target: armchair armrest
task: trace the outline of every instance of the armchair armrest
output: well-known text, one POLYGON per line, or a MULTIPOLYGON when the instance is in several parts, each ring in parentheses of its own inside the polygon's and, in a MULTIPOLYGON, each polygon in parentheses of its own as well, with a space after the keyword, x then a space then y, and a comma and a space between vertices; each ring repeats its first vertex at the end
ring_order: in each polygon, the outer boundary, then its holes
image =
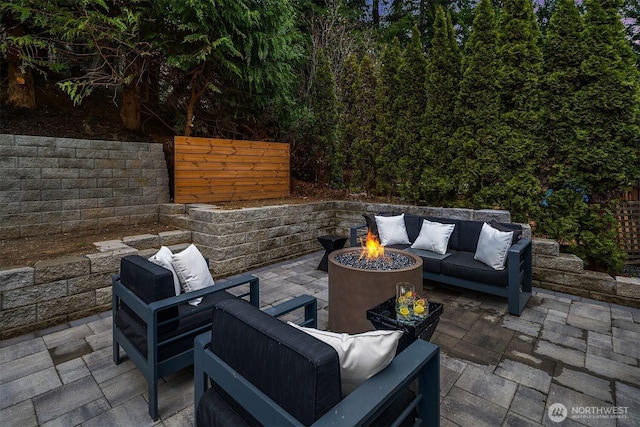
POLYGON ((363 224, 359 225, 350 227, 350 245, 351 247, 355 247, 360 246, 358 242, 358 238, 359 230, 367 230, 367 226, 366 224, 363 224))
MULTIPOLYGON (((364 425, 373 419, 391 404, 395 394, 417 379, 419 392, 412 404, 403 415, 416 406, 418 410, 420 425, 439 425, 440 417, 439 405, 440 385, 439 370, 440 372, 439 347, 423 340, 417 340, 397 356, 386 369, 369 379, 314 423, 313 426, 338 425, 364 425)), ((301 426, 299 422, 242 376, 223 361, 210 350, 211 335, 206 333, 198 336, 195 341, 194 363, 195 367, 195 404, 197 405, 208 384, 207 377, 215 377, 215 381, 234 399, 263 425, 284 425, 301 426)))
MULTIPOLYGON (((148 325, 153 324, 161 326, 176 319, 171 319, 168 321, 157 323, 157 313, 168 308, 183 304, 193 299, 247 284, 250 288, 249 292, 239 295, 240 298, 249 294, 249 302, 254 306, 259 308, 259 279, 252 275, 248 275, 236 277, 210 287, 187 293, 183 293, 179 295, 167 298, 147 304, 129 289, 121 283, 119 273, 113 276, 112 284, 113 300, 113 310, 114 314, 119 300, 129 306, 140 318, 144 322, 148 325)), ((200 311, 196 309, 194 312, 200 311)))
POLYGON ((113 292, 136 313, 148 311, 153 313, 164 309, 185 303, 193 299, 246 284, 249 284, 250 292, 239 295, 241 297, 249 295, 250 299, 249 302, 256 307, 259 307, 259 279, 251 274, 230 279, 214 286, 187 293, 182 293, 179 295, 167 298, 147 304, 120 282, 119 278, 119 274, 113 275, 113 292))

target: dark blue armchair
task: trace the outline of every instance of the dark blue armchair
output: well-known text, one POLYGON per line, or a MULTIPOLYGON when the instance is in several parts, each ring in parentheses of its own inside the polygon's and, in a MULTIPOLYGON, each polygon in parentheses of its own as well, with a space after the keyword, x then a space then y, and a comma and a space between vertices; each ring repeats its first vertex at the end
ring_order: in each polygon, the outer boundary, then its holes
POLYGON ((271 426, 333 425, 341 426, 376 425, 439 425, 440 378, 439 347, 423 340, 417 340, 403 351, 382 371, 366 381, 346 397, 341 396, 340 371, 338 356, 334 348, 296 328, 276 319, 240 300, 225 300, 216 304, 213 317, 212 333, 205 333, 196 338, 194 360, 196 426, 260 425, 271 426))
POLYGON ((120 273, 113 276, 113 359, 115 364, 120 364, 120 346, 148 381, 149 413, 154 421, 158 419, 158 379, 193 364, 194 340, 197 335, 211 330, 213 305, 223 300, 237 298, 224 290, 247 284, 248 292, 238 295, 239 299, 248 295, 251 306, 259 307, 259 278, 249 275, 218 282, 212 287, 175 296, 172 272, 137 255, 122 257, 120 273), (205 297, 199 306, 193 307, 187 302, 198 297, 205 297))

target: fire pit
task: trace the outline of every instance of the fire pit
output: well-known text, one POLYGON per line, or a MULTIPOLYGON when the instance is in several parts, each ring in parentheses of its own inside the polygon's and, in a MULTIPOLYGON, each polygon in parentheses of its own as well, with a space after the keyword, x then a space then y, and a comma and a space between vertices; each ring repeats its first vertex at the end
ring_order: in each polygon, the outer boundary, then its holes
POLYGON ((329 294, 329 307, 328 328, 334 332, 359 333, 375 329, 367 318, 366 312, 373 307, 394 296, 396 282, 412 282, 417 290, 422 290, 422 259, 412 253, 381 247, 382 254, 375 256, 367 255, 366 249, 356 248, 348 248, 339 250, 330 254, 328 272, 329 294))

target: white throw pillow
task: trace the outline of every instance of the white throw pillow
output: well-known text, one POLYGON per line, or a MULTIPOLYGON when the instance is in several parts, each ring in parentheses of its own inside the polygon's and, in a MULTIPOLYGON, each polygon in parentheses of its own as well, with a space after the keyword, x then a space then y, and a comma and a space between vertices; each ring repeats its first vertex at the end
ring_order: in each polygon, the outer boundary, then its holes
POLYGON ((378 234, 380 239, 380 244, 384 246, 396 244, 410 244, 404 219, 404 214, 388 217, 382 216, 375 216, 375 219, 378 230, 378 234))
POLYGON ((172 265, 172 260, 173 254, 170 249, 163 245, 158 252, 154 255, 148 259, 150 261, 169 270, 172 273, 175 291, 176 296, 181 293, 181 285, 178 277, 175 270, 172 265))
POLYGON ((445 224, 437 222, 432 222, 427 220, 423 220, 421 230, 415 241, 411 246, 413 248, 427 250, 441 254, 445 254, 447 250, 450 237, 454 230, 456 224, 445 224))
POLYGON ((341 368, 342 395, 346 396, 369 378, 386 368, 393 359, 396 352, 398 343, 402 335, 402 331, 394 330, 376 330, 353 335, 324 331, 312 328, 302 327, 293 323, 288 323, 293 326, 332 346, 338 354, 341 368))
MULTIPOLYGON (((207 265, 205 259, 195 245, 192 244, 181 252, 172 255, 172 263, 180 282, 182 289, 186 292, 190 292, 212 286, 214 286, 214 282, 207 265)), ((196 306, 200 304, 203 298, 197 298, 188 302, 190 304, 196 306)))
POLYGON ((474 255, 474 259, 484 263, 495 270, 504 270, 509 247, 511 246, 513 236, 513 232, 505 232, 495 229, 485 222, 482 227, 478 242, 476 251, 474 255))

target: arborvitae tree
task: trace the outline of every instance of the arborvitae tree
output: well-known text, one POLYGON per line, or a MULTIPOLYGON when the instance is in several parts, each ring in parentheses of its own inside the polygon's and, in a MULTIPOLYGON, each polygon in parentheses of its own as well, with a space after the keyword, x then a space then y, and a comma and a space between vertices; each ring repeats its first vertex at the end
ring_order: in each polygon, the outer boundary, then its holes
POLYGON ((369 54, 365 54, 360 63, 358 74, 355 86, 356 103, 355 107, 358 121, 358 131, 354 140, 352 156, 355 172, 354 181, 360 184, 366 193, 370 194, 374 191, 376 181, 374 164, 376 155, 374 142, 375 142, 376 117, 375 112, 376 77, 373 61, 369 54))
POLYGON ((543 114, 542 137, 539 142, 539 149, 546 154, 548 161, 540 163, 538 173, 545 187, 558 188, 569 181, 573 173, 571 165, 567 161, 570 154, 577 149, 576 130, 574 111, 575 97, 583 82, 580 69, 585 50, 582 35, 583 28, 580 14, 573 0, 558 0, 548 26, 544 47, 543 114))
POLYGON ((376 156, 375 165, 377 173, 376 192, 380 195, 385 195, 389 200, 394 190, 393 184, 396 180, 396 166, 399 161, 399 149, 395 145, 394 133, 396 121, 399 111, 394 108, 400 106, 396 101, 399 86, 398 73, 402 52, 398 38, 394 38, 392 42, 386 46, 382 54, 378 74, 378 81, 376 97, 376 115, 377 119, 376 134, 376 156))
POLYGON ((404 50, 401 63, 398 72, 399 89, 398 96, 395 101, 394 110, 398 111, 394 144, 400 151, 400 160, 397 164, 397 173, 400 195, 408 201, 412 202, 418 199, 418 186, 425 161, 420 156, 422 152, 420 132, 423 126, 422 119, 425 107, 425 84, 426 62, 418 28, 414 26, 411 41, 404 50))
POLYGON ((317 165, 318 169, 316 175, 319 180, 338 187, 342 180, 340 176, 339 164, 335 155, 336 151, 338 120, 337 101, 335 87, 335 81, 330 64, 323 50, 319 50, 317 57, 317 63, 310 93, 310 106, 314 116, 313 132, 309 137, 315 140, 310 154, 317 159, 317 165))
POLYGON ((531 0, 505 0, 498 29, 498 38, 502 68, 499 82, 502 94, 501 101, 501 121, 504 126, 504 132, 498 154, 502 166, 493 186, 484 188, 480 195, 487 207, 498 206, 510 210, 515 219, 523 221, 533 214, 540 198, 540 185, 534 174, 537 162, 536 155, 545 156, 537 148, 537 140, 539 136, 541 120, 541 96, 540 83, 543 61, 540 47, 541 33, 535 17, 531 0))
POLYGON ((358 73, 358 61, 355 55, 351 53, 345 61, 338 86, 339 90, 339 126, 338 130, 339 138, 337 153, 340 158, 338 162, 342 164, 342 180, 347 194, 351 189, 355 166, 353 160, 353 145, 359 131, 359 126, 356 108, 356 89, 355 85, 358 73))
POLYGON ((475 16, 469 38, 465 46, 462 69, 463 76, 461 81, 454 114, 459 125, 449 143, 449 150, 453 157, 450 167, 450 175, 459 197, 458 204, 469 207, 478 207, 474 196, 486 185, 492 185, 493 177, 500 169, 501 160, 497 158, 500 132, 499 120, 500 106, 500 94, 498 83, 500 68, 497 53, 498 49, 494 10, 489 0, 481 0, 475 10, 475 16))
POLYGON ((582 64, 585 83, 577 94, 575 109, 579 125, 577 147, 567 156, 572 172, 571 180, 574 185, 585 190, 593 202, 607 202, 616 198, 632 181, 640 176, 640 130, 638 126, 640 93, 638 71, 635 65, 635 56, 626 39, 623 25, 618 12, 622 4, 621 0, 587 0, 584 21, 585 59, 582 64))
POLYGON ((612 213, 612 205, 633 179, 640 177, 640 129, 638 125, 640 95, 639 76, 635 64, 636 58, 624 36, 624 28, 619 15, 622 0, 587 0, 584 21, 584 58, 581 67, 584 82, 577 92, 573 109, 576 120, 576 145, 566 152, 566 178, 571 180, 547 197, 549 206, 541 222, 549 236, 568 244, 569 251, 578 254, 590 267, 615 273, 622 267, 624 256, 616 240, 617 223, 612 213), (555 212, 559 212, 566 203, 572 203, 571 223, 567 219, 550 216, 555 212), (550 224, 560 230, 554 235, 550 224))
POLYGON ((441 6, 438 6, 429 50, 426 63, 426 81, 425 85, 426 99, 426 109, 424 115, 423 141, 421 158, 426 162, 422 174, 419 196, 432 205, 439 205, 449 198, 454 187, 449 176, 449 166, 453 157, 448 149, 448 142, 455 131, 457 122, 454 116, 455 105, 460 83, 460 75, 461 59, 450 14, 445 14, 441 6))

